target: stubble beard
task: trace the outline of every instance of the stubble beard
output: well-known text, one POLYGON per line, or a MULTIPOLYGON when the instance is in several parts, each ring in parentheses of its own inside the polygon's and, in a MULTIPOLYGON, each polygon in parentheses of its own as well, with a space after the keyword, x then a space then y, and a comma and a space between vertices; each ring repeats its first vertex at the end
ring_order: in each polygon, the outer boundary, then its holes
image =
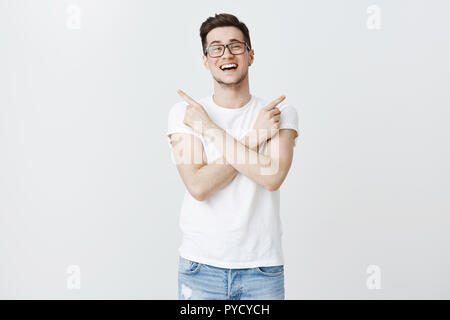
POLYGON ((237 81, 230 83, 223 82, 222 80, 214 76, 213 77, 218 84, 222 87, 224 88, 228 88, 239 87, 244 80, 247 76, 248 72, 248 69, 237 81))

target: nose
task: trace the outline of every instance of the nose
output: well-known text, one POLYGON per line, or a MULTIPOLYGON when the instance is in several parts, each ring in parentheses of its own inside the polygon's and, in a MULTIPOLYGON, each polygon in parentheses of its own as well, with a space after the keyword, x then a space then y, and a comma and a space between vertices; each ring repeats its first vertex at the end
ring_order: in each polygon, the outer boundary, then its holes
POLYGON ((223 57, 231 57, 234 55, 231 53, 231 49, 229 47, 225 47, 225 48, 224 52, 223 57))

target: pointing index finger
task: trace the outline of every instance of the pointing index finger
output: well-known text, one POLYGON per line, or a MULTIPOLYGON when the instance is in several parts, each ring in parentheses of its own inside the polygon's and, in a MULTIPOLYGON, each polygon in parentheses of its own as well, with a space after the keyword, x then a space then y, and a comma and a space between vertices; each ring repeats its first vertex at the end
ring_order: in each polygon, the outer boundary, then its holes
POLYGON ((273 101, 268 105, 266 106, 267 110, 269 110, 275 107, 285 99, 286 97, 287 96, 283 95, 273 101))
POLYGON ((187 102, 189 103, 187 104, 194 105, 199 105, 199 103, 197 102, 188 95, 181 90, 179 89, 178 88, 177 92, 181 98, 187 102))

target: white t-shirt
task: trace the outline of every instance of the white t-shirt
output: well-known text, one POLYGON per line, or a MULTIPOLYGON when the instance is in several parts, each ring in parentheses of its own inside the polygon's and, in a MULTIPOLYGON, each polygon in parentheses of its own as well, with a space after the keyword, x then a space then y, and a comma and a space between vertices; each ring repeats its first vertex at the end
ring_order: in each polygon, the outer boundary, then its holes
MULTIPOLYGON (((272 192, 265 189, 249 178, 239 172, 234 179, 222 189, 213 194, 203 201, 198 201, 186 190, 181 209, 179 225, 183 234, 182 244, 179 250, 179 255, 187 259, 223 268, 251 268, 261 266, 271 266, 284 264, 281 239, 282 235, 282 229, 280 217, 280 189, 272 192)), ((211 96, 196 101, 204 107, 212 121, 231 135, 238 141, 252 129, 260 110, 271 102, 252 95, 250 101, 242 107, 237 109, 225 108, 217 105, 211 96)), ((188 133, 199 137, 202 142, 209 163, 222 156, 212 144, 183 123, 187 103, 183 101, 174 104, 169 113, 167 134, 178 133, 188 133)), ((280 129, 290 128, 298 132, 298 117, 296 109, 290 104, 282 103, 277 107, 281 110, 280 121, 280 129)), ((259 149, 260 153, 264 152, 265 142, 259 149)), ((175 165, 172 152, 172 160, 175 165)))

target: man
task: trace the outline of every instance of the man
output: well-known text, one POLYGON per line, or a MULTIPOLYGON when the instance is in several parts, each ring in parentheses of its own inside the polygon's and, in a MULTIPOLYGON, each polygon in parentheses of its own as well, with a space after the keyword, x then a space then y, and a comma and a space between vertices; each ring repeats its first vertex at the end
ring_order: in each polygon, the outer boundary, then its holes
POLYGON ((291 165, 298 128, 297 111, 290 105, 280 105, 285 95, 270 103, 251 94, 249 88, 248 69, 255 60, 247 27, 234 16, 229 14, 217 14, 201 24, 200 35, 202 41, 204 66, 210 71, 214 81, 214 95, 196 101, 179 89, 178 94, 184 100, 174 105, 169 112, 168 135, 177 169, 187 189, 181 210, 180 225, 183 232, 183 241, 179 250, 178 299, 284 299, 284 265, 281 242, 280 199, 279 188, 286 177, 291 165))

